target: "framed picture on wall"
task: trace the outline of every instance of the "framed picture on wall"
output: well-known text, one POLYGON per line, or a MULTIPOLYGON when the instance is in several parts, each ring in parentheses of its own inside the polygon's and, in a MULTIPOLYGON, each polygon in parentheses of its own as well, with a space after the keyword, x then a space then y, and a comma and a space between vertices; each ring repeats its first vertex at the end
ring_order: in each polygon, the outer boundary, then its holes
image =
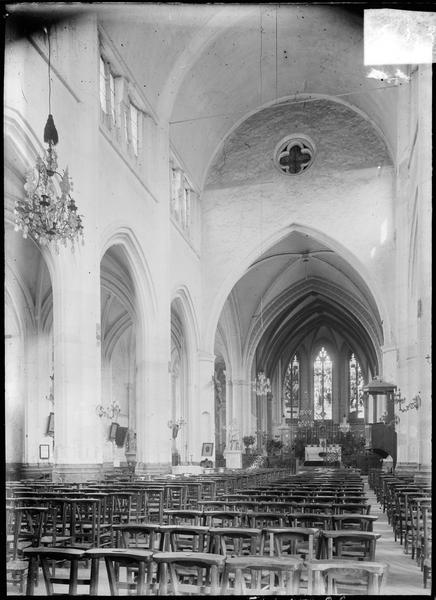
POLYGON ((39 445, 39 458, 42 459, 49 459, 50 455, 50 448, 48 444, 43 444, 39 445))
POLYGON ((202 457, 209 457, 213 456, 213 448, 214 444, 212 443, 203 443, 202 446, 202 457))

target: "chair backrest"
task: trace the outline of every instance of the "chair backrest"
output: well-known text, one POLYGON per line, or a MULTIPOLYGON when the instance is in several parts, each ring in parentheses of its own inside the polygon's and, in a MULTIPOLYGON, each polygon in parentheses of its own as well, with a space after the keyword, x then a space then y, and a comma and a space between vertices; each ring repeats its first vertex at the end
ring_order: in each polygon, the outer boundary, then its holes
POLYGON ((164 491, 163 487, 159 487, 155 488, 147 487, 145 491, 146 510, 147 522, 156 522, 161 523, 163 518, 164 500, 164 491))
POLYGON ((221 595, 290 595, 299 593, 300 578, 303 561, 297 558, 289 557, 252 556, 227 557, 224 569, 221 590, 221 595))
POLYGON ((172 552, 181 551, 204 552, 208 550, 210 545, 209 540, 209 528, 202 526, 178 525, 162 525, 160 530, 164 535, 163 549, 172 552))
POLYGON ((34 547, 39 546, 46 522, 48 513, 48 507, 42 507, 30 506, 26 507, 16 506, 11 510, 13 522, 12 527, 13 537, 12 558, 16 559, 18 555, 19 546, 28 545, 34 547))
POLYGON ((376 542, 382 535, 373 532, 355 531, 344 529, 342 530, 322 531, 321 536, 323 547, 322 557, 330 559, 335 558, 353 557, 370 561, 375 561, 376 546, 376 542))
POLYGON ((219 576, 225 561, 224 556, 211 553, 163 552, 155 555, 154 560, 158 564, 159 574, 159 595, 218 595, 220 590, 220 585, 219 576))
POLYGON ((214 552, 222 554, 226 556, 230 554, 239 556, 245 554, 255 555, 260 553, 261 538, 262 530, 255 528, 243 528, 230 527, 226 528, 210 528, 211 540, 211 548, 214 552))
POLYGON ((308 569, 308 594, 320 595, 331 594, 353 594, 381 596, 385 582, 385 576, 388 570, 388 566, 385 563, 361 561, 345 561, 334 559, 336 560, 324 560, 308 561, 306 565, 308 569))
POLYGON ((155 523, 134 523, 130 524, 118 524, 113 526, 115 546, 121 548, 132 548, 145 549, 153 551, 157 550, 162 551, 164 547, 164 534, 159 524, 155 523))
POLYGON ((203 522, 205 526, 212 527, 240 527, 246 524, 246 513, 238 511, 212 510, 205 510, 203 513, 203 522))
POLYGON ((349 528, 353 530, 369 531, 373 531, 373 522, 379 518, 371 515, 349 514, 339 514, 337 515, 332 515, 332 523, 334 529, 342 529, 349 528))
POLYGON ((168 524, 175 524, 173 525, 182 524, 201 525, 203 520, 203 511, 196 509, 166 509, 163 511, 164 517, 168 518, 168 524))
POLYGON ((277 556, 300 555, 304 555, 304 558, 310 560, 316 558, 317 542, 319 534, 319 529, 315 528, 308 528, 300 527, 294 528, 283 527, 279 528, 267 528, 263 530, 262 549, 263 554, 268 543, 269 554, 277 556))
POLYGON ((265 511, 256 511, 252 512, 248 512, 247 515, 249 526, 252 528, 256 528, 275 527, 273 526, 279 527, 283 526, 286 519, 286 513, 276 513, 265 511))

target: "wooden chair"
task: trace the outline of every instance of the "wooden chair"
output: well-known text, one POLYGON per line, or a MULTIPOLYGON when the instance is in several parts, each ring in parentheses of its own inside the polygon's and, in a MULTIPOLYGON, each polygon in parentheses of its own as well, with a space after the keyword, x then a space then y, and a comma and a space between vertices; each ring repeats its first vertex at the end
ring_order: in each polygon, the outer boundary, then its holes
POLYGON ((114 525, 113 529, 115 536, 114 545, 119 548, 129 548, 146 549, 152 551, 162 551, 164 548, 164 532, 161 525, 154 523, 133 523, 131 524, 122 524, 114 525))
POLYGON ((198 509, 164 509, 163 513, 164 519, 167 518, 167 522, 171 525, 184 524, 196 525, 197 526, 202 525, 203 517, 203 511, 198 509))
POLYGON ((210 551, 222 554, 225 556, 230 555, 245 555, 249 554, 254 555, 259 554, 260 550, 261 538, 262 530, 255 528, 243 528, 230 527, 226 528, 210 528, 211 542, 210 551))
POLYGON ((203 513, 203 524, 208 527, 240 527, 245 525, 247 520, 246 513, 238 511, 212 510, 205 510, 203 513))
POLYGON ((254 556, 233 556, 226 559, 222 581, 221 595, 287 595, 299 594, 300 577, 303 561, 297 558, 288 557, 254 556))
POLYGON ((356 514, 350 513, 352 514, 344 514, 332 515, 332 524, 334 529, 348 529, 364 531, 373 531, 373 522, 379 518, 373 515, 364 515, 356 514))
POLYGON ((269 552, 269 556, 280 556, 297 555, 308 560, 314 559, 317 554, 317 546, 319 530, 315 528, 307 528, 299 527, 295 528, 281 527, 278 528, 272 527, 270 528, 265 528, 262 533, 261 554, 265 553, 266 548, 269 552))
POLYGON ((164 501, 164 491, 163 487, 147 487, 145 490, 146 514, 147 522, 153 522, 162 523, 163 519, 164 501))
MULTIPOLYGON (((26 590, 26 596, 41 595, 41 593, 35 594, 35 584, 36 580, 35 575, 38 571, 38 565, 41 566, 47 596, 57 595, 61 594, 57 586, 68 586, 68 590, 68 595, 78 595, 78 585, 91 585, 92 575, 83 578, 79 578, 79 561, 83 559, 84 552, 79 549, 56 547, 49 548, 43 547, 28 548, 23 551, 25 556, 29 558, 29 565, 26 590), (63 574, 57 574, 51 569, 53 562, 69 563, 70 567, 67 575, 63 574)), ((64 590, 63 595, 67 594, 64 590)))
MULTIPOLYGON (((24 549, 31 547, 37 547, 41 544, 41 539, 47 517, 48 507, 10 507, 7 511, 7 526, 6 533, 7 537, 6 556, 6 582, 14 587, 14 589, 18 587, 18 595, 24 595, 24 586, 25 580, 29 567, 29 562, 23 554, 24 549)), ((33 574, 35 578, 37 574, 35 571, 33 574)))
POLYGON ((289 526, 294 527, 311 527, 324 530, 325 529, 330 529, 331 525, 332 515, 328 513, 292 513, 288 515, 288 522, 289 526))
POLYGON ((385 585, 385 577, 389 568, 386 564, 376 562, 354 561, 328 560, 315 560, 306 562, 308 573, 308 594, 318 595, 337 594, 362 595, 368 595, 381 596, 385 585))
POLYGON ((152 560, 153 552, 148 550, 129 548, 94 548, 86 551, 84 554, 84 559, 91 559, 91 565, 92 577, 90 594, 93 595, 98 595, 98 586, 99 560, 104 559, 108 578, 110 593, 111 596, 120 595, 120 590, 128 590, 128 594, 131 595, 133 590, 137 596, 148 595, 151 591, 153 586, 151 578, 152 569, 150 568, 152 560), (125 578, 121 578, 122 568, 125 568, 125 578))
POLYGON ((382 535, 372 532, 354 531, 347 529, 341 530, 325 530, 321 532, 321 543, 320 558, 330 559, 335 558, 342 559, 347 557, 356 560, 375 561, 376 546, 376 542, 382 535))
POLYGON ((57 496, 49 499, 47 503, 49 508, 45 526, 40 542, 41 546, 51 547, 62 546, 70 546, 73 539, 71 524, 71 506, 67 499, 57 496))
POLYGON ((161 525, 160 530, 164 536, 163 549, 167 551, 175 552, 180 551, 203 552, 207 552, 210 546, 209 537, 209 528, 204 526, 176 525, 161 525))
POLYGON ((345 502, 336 503, 332 504, 332 510, 334 514, 353 513, 361 514, 365 515, 369 515, 371 507, 371 505, 364 502, 354 503, 345 502))
POLYGON ((276 513, 265 511, 256 511, 250 512, 250 510, 247 514, 248 526, 252 528, 258 528, 262 529, 266 527, 282 527, 286 519, 286 513, 276 513))
POLYGON ((220 590, 220 579, 219 574, 223 567, 225 560, 224 556, 211 553, 189 552, 163 552, 155 555, 154 560, 158 566, 158 595, 218 595, 220 590))
POLYGON ((73 537, 72 546, 84 550, 97 547, 107 547, 111 545, 113 536, 112 529, 113 525, 111 521, 106 521, 106 516, 102 510, 102 503, 100 499, 96 498, 76 498, 71 500, 71 530, 73 537))

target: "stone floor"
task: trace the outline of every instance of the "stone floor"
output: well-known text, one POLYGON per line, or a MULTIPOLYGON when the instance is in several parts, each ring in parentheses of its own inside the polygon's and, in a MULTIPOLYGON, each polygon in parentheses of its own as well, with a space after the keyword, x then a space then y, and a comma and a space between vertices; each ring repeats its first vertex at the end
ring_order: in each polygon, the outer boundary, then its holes
POLYGON ((374 524, 374 532, 382 534, 378 540, 376 550, 376 560, 380 562, 386 562, 389 566, 389 570, 384 591, 384 595, 400 596, 431 596, 431 582, 424 590, 422 573, 416 562, 411 559, 411 554, 404 554, 404 546, 400 545, 399 541, 395 542, 391 526, 388 523, 386 515, 378 503, 373 492, 365 483, 365 490, 368 500, 371 505, 371 510, 370 514, 378 516, 378 520, 374 524))
MULTIPOLYGON (((389 569, 383 595, 394 597, 400 596, 419 597, 427 597, 432 595, 431 582, 424 590, 422 573, 419 567, 409 554, 404 554, 404 547, 394 540, 392 529, 388 523, 386 516, 377 502, 374 494, 365 483, 368 500, 371 505, 371 514, 377 515, 379 519, 374 523, 374 531, 382 535, 377 542, 376 555, 376 561, 388 563, 389 569)), ((99 596, 107 596, 109 591, 103 563, 100 570, 99 596)), ((38 586, 35 591, 35 595, 42 596, 46 595, 42 577, 40 577, 38 586)), ((79 588, 78 593, 85 595, 89 594, 89 588, 79 588)), ((16 590, 10 588, 6 591, 8 596, 17 595, 16 590)))

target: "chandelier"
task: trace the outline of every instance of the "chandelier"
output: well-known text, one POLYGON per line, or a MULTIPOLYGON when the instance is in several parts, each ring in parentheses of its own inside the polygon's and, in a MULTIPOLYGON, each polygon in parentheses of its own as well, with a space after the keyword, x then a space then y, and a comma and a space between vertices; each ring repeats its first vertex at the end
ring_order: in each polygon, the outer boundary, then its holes
POLYGON ((73 187, 67 167, 61 175, 57 170, 57 154, 54 147, 58 142, 58 135, 51 112, 51 53, 49 33, 46 31, 48 39, 49 114, 44 130, 44 141, 47 145, 43 158, 38 156, 34 167, 27 173, 24 187, 25 197, 17 200, 14 207, 15 223, 15 231, 21 230, 25 239, 29 235, 42 245, 46 245, 52 243, 57 251, 59 243, 65 246, 70 241, 74 252, 74 242, 78 242, 81 237, 83 245, 83 231, 82 218, 77 212, 77 207, 70 193, 73 187))
POLYGON ((255 381, 253 381, 253 390, 256 394, 256 396, 265 396, 271 392, 271 385, 270 380, 262 370, 257 375, 255 381))

